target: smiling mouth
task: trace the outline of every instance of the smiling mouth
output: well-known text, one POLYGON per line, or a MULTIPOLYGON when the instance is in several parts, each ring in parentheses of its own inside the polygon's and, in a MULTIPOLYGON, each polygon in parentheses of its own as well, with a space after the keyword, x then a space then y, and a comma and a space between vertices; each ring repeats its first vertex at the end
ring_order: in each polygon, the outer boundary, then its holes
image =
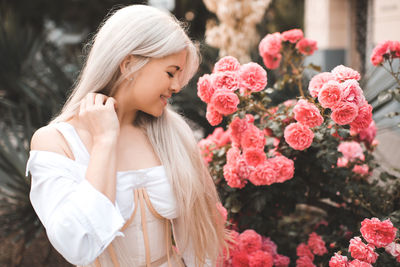
POLYGON ((168 99, 166 97, 162 96, 160 97, 164 104, 166 105, 168 103, 168 99))

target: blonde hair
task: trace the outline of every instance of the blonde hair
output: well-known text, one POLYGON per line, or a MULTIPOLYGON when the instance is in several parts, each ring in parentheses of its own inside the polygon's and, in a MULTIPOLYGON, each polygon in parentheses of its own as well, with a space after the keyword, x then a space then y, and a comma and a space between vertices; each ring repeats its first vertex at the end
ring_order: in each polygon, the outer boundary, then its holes
MULTIPOLYGON (((186 63, 182 75, 182 86, 186 85, 198 69, 199 61, 199 52, 187 35, 182 25, 175 17, 155 8, 143 5, 132 5, 118 10, 105 21, 96 34, 84 66, 77 83, 61 111, 53 119, 50 123, 54 123, 67 120, 76 114, 81 100, 90 92, 104 93, 109 96, 113 96, 120 83, 125 79, 139 70, 152 58, 160 58, 186 49, 188 53, 186 63), (119 66, 127 55, 133 55, 135 59, 135 65, 129 74, 122 75, 119 66)), ((214 183, 202 158, 192 131, 182 116, 177 113, 167 106, 160 117, 155 117, 139 111, 135 123, 145 130, 155 151, 160 159, 170 180, 177 201, 179 232, 184 233, 179 249, 183 249, 189 245, 194 248, 196 264, 204 264, 206 258, 215 263, 226 245, 226 233, 222 217, 218 211, 216 205, 219 199, 214 183)))

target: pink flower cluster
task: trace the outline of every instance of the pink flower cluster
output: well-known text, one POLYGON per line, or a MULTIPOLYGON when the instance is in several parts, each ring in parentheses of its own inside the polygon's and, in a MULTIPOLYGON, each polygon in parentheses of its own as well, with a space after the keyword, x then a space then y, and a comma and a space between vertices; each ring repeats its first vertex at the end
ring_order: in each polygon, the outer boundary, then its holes
POLYGON ((287 42, 293 44, 298 52, 303 55, 312 55, 317 48, 317 44, 316 41, 310 39, 304 38, 302 30, 298 29, 293 29, 281 33, 277 32, 271 34, 267 34, 261 41, 259 44, 259 52, 261 56, 266 67, 270 69, 275 69, 279 67, 282 56, 281 52, 282 42, 287 42))
POLYGON ((229 126, 228 130, 231 134, 232 146, 227 152, 227 162, 223 168, 224 177, 228 185, 235 188, 243 188, 249 180, 255 185, 270 185, 274 183, 281 183, 292 178, 294 174, 294 162, 286 157, 279 154, 272 158, 267 158, 264 149, 266 143, 265 132, 260 130, 253 123, 254 117, 248 113, 245 118, 241 119, 239 117, 235 117, 229 126))
POLYGON ((284 137, 286 142, 294 149, 299 150, 303 150, 309 147, 312 143, 314 137, 314 133, 309 129, 318 126, 322 124, 324 120, 320 113, 319 109, 313 104, 304 99, 300 99, 295 105, 293 109, 294 117, 298 123, 292 123, 285 128, 284 133, 284 137))
POLYGON ((354 132, 359 132, 368 127, 372 121, 372 106, 366 101, 362 90, 359 85, 358 80, 360 80, 360 74, 351 68, 339 65, 330 72, 325 72, 318 74, 311 79, 308 89, 312 97, 317 97, 321 107, 332 109, 331 118, 336 124, 345 125, 350 124, 351 128, 354 132))
POLYGON ((234 113, 237 109, 239 102, 239 98, 236 92, 238 89, 242 95, 246 95, 252 92, 257 92, 263 90, 267 83, 267 73, 261 66, 256 63, 252 62, 242 65, 241 66, 237 59, 231 56, 227 56, 220 59, 215 65, 212 74, 206 74, 199 78, 197 85, 197 94, 201 100, 208 104, 207 107, 206 117, 210 124, 214 126, 221 123, 223 116, 234 113))
POLYGON ((216 128, 215 128, 213 133, 208 136, 204 139, 203 139, 198 143, 198 147, 199 147, 203 158, 206 164, 207 164, 212 161, 213 153, 214 150, 231 143, 230 136, 230 135, 228 131, 224 131, 222 127, 218 127, 216 128))
POLYGON ((398 41, 392 41, 388 40, 380 43, 373 49, 370 59, 372 64, 376 66, 382 64, 386 57, 387 58, 400 58, 400 42, 398 41))
POLYGON ((314 262, 313 264, 314 259, 314 255, 318 255, 321 256, 327 253, 328 252, 325 243, 322 239, 323 238, 314 232, 310 234, 309 235, 309 236, 307 244, 306 243, 302 243, 297 246, 296 252, 298 257, 299 257, 296 261, 296 266, 299 267, 315 267, 314 262))
POLYGON ((348 262, 348 258, 337 253, 332 257, 329 263, 329 267, 339 267, 372 266, 371 264, 375 263, 379 255, 379 254, 375 252, 375 248, 385 247, 386 252, 395 257, 398 262, 400 262, 400 245, 393 242, 396 236, 397 229, 393 225, 389 219, 382 221, 376 218, 366 219, 360 224, 362 225, 360 231, 363 237, 368 242, 365 244, 360 237, 355 237, 350 240, 349 251, 354 260, 348 262))
POLYGON ((277 253, 277 246, 270 238, 262 236, 253 230, 249 229, 239 234, 232 230, 232 236, 236 242, 231 245, 229 252, 229 257, 224 256, 223 266, 242 267, 287 267, 290 263, 290 259, 283 255, 277 253))
MULTIPOLYGON (((339 144, 338 149, 338 151, 342 153, 343 157, 338 158, 337 165, 339 167, 348 167, 350 163, 355 161, 358 160, 364 161, 365 160, 365 156, 363 152, 363 149, 359 143, 355 141, 347 141, 339 144)), ((362 176, 369 175, 369 168, 367 164, 363 164, 361 165, 354 165, 353 169, 352 170, 353 172, 362 176)))

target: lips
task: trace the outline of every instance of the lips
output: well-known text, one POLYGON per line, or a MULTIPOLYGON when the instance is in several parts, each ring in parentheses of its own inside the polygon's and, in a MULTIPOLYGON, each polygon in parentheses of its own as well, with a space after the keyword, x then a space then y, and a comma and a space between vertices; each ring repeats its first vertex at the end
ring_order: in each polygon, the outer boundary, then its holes
POLYGON ((161 97, 160 97, 162 101, 164 104, 165 106, 168 102, 168 97, 162 95, 161 97))

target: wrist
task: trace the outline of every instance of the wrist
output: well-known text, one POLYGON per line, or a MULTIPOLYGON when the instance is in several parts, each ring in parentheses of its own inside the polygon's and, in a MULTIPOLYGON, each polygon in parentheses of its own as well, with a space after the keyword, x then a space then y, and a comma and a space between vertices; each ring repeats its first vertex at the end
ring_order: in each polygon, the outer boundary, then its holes
POLYGON ((103 146, 116 145, 118 137, 116 134, 111 134, 107 135, 97 136, 93 138, 93 144, 94 146, 99 145, 103 146))

